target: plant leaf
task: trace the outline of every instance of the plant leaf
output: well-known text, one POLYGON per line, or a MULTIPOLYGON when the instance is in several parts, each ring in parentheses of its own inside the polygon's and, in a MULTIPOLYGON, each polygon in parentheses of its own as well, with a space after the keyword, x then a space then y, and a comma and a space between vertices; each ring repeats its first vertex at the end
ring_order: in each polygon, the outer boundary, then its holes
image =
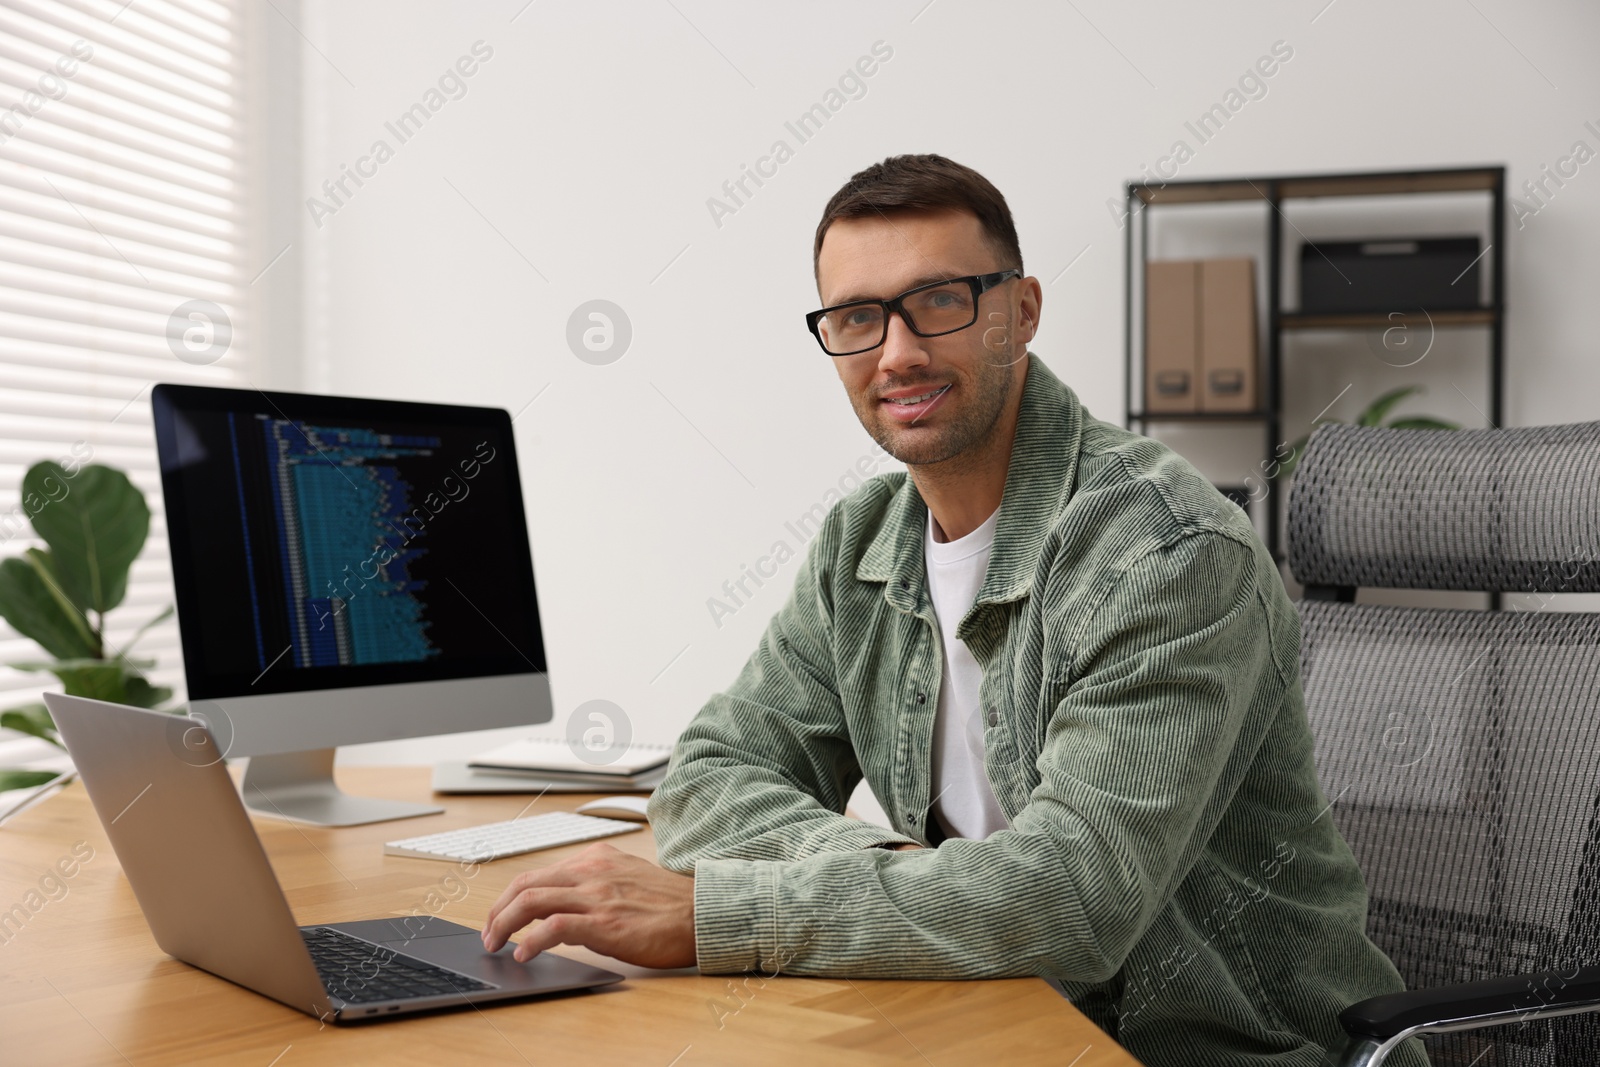
POLYGON ((74 659, 57 661, 31 661, 15 662, 7 665, 20 670, 49 672, 60 680, 67 694, 140 707, 153 708, 173 696, 170 688, 153 686, 137 668, 153 666, 154 660, 102 659, 74 659))
POLYGON ((126 690, 127 668, 119 661, 103 661, 92 665, 63 667, 58 666, 50 672, 62 681, 64 692, 69 695, 85 697, 120 704, 129 704, 126 690))
POLYGON ((115 664, 123 665, 130 673, 140 670, 153 668, 157 661, 153 659, 133 659, 124 657, 115 659, 86 657, 69 659, 13 661, 4 665, 20 670, 36 672, 44 671, 53 673, 62 669, 78 669, 95 668, 115 664))
POLYGON ((83 610, 73 603, 62 587, 56 574, 53 556, 47 551, 36 548, 28 548, 25 553, 26 560, 38 574, 45 588, 59 605, 63 613, 94 649, 93 655, 97 656, 102 653, 103 643, 100 633, 92 628, 83 610))
POLYGON ((0 791, 33 788, 43 785, 61 776, 61 772, 36 770, 0 770, 0 791))
POLYGON ((50 655, 65 658, 94 658, 98 650, 82 619, 70 605, 65 605, 47 586, 38 569, 41 557, 48 558, 44 553, 31 550, 28 559, 14 557, 0 561, 0 614, 19 633, 35 641, 50 655))
POLYGON ((49 672, 60 680, 66 694, 125 704, 125 678, 130 672, 124 662, 116 660, 77 659, 51 662, 21 662, 8 664, 18 669, 49 672))
POLYGON ((45 705, 41 703, 27 705, 0 712, 0 727, 39 738, 57 746, 61 746, 54 724, 45 705))
POLYGON ((1415 416, 1393 420, 1387 424, 1388 428, 1446 430, 1460 430, 1459 424, 1427 416, 1415 416))
POLYGON ((1384 394, 1372 402, 1356 421, 1358 426, 1371 427, 1380 425, 1384 416, 1406 397, 1422 391, 1422 387, 1418 385, 1402 386, 1384 394))
POLYGON ((124 680, 125 703, 138 707, 154 709, 158 705, 171 698, 173 692, 171 688, 153 686, 143 675, 130 671, 124 680))
POLYGON ((51 547, 57 577, 67 596, 82 609, 105 613, 120 604, 126 593, 129 568, 142 549, 149 531, 150 513, 142 492, 119 470, 96 464, 85 465, 70 475, 55 461, 44 461, 31 467, 23 479, 23 502, 36 531, 51 547))

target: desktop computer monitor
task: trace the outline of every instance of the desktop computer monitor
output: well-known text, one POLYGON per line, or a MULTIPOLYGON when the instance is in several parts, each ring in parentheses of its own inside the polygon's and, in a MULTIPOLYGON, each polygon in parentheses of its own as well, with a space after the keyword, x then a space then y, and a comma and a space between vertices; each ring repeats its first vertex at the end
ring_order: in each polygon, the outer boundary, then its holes
POLYGON ((437 812, 439 807, 344 795, 333 783, 334 748, 339 745, 544 722, 553 715, 533 573, 510 417, 497 409, 162 384, 153 391, 153 408, 190 713, 207 724, 218 756, 251 757, 241 788, 245 802, 256 812, 325 825, 351 825, 437 812))

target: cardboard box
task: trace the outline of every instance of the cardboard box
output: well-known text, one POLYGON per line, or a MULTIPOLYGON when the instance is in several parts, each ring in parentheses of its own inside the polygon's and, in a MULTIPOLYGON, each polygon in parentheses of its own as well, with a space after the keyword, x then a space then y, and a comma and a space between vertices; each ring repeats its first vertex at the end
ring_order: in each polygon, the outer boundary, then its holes
POLYGON ((1198 261, 1152 261, 1147 263, 1145 298, 1146 317, 1145 340, 1145 411, 1152 413, 1184 413, 1198 411, 1199 358, 1197 326, 1198 261))
POLYGON ((1196 304, 1198 315, 1199 410, 1205 412, 1245 412, 1257 409, 1257 333, 1253 261, 1250 257, 1200 260, 1196 304))

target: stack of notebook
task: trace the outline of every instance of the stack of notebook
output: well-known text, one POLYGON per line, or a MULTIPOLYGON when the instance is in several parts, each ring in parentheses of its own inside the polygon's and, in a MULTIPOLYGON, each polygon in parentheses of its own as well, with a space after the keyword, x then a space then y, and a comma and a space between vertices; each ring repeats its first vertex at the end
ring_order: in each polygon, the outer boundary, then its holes
POLYGON ((650 792, 664 777, 673 746, 635 742, 610 762, 598 763, 576 751, 562 738, 531 738, 506 744, 477 756, 463 765, 436 767, 434 788, 440 792, 650 792))

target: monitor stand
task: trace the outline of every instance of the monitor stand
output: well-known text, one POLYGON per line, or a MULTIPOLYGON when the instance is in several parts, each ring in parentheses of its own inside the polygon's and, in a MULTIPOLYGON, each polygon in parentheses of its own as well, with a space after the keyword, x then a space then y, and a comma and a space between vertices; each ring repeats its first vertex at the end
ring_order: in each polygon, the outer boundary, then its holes
POLYGON ((325 827, 351 826, 441 813, 445 810, 439 806, 392 800, 351 796, 342 792, 333 780, 334 748, 251 757, 240 788, 245 805, 254 813, 325 827))

